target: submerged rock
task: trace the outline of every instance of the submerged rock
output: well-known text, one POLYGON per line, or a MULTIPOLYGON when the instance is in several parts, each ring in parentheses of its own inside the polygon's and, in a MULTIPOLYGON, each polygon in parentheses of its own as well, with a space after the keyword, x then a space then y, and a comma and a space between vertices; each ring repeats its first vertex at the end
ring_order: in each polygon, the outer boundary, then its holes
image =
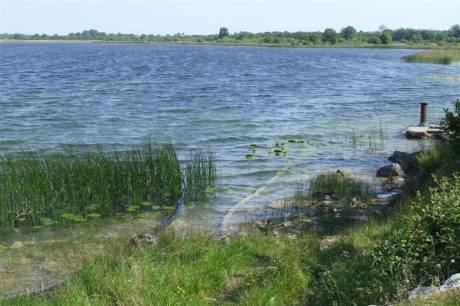
POLYGON ((400 164, 396 163, 393 163, 393 164, 382 167, 377 171, 377 177, 403 177, 405 174, 400 164))

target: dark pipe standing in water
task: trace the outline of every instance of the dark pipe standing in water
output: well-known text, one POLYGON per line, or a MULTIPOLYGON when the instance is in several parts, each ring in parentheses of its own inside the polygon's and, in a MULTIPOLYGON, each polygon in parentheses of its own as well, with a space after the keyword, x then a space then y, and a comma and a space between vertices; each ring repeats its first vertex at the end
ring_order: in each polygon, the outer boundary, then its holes
POLYGON ((424 102, 419 106, 421 106, 420 111, 420 126, 424 126, 427 122, 427 113, 428 103, 424 102))

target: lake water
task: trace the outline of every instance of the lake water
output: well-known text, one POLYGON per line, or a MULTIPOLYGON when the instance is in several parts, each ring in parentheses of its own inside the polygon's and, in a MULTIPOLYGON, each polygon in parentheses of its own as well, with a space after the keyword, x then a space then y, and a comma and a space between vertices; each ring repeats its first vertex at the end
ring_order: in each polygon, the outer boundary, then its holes
MULTIPOLYGON (((128 147, 148 141, 172 141, 181 153, 196 148, 215 150, 225 191, 215 199, 216 209, 224 211, 270 180, 280 170, 288 166, 290 180, 311 175, 321 169, 343 168, 371 176, 392 150, 412 146, 401 135, 400 130, 417 122, 419 102, 429 101, 432 121, 436 122, 444 108, 458 98, 460 66, 405 63, 400 58, 416 50, 255 48, 247 47, 81 43, 61 44, 34 44, 0 44, 0 150, 10 150, 20 147, 37 146, 59 150, 70 146, 82 144, 128 147), (358 148, 343 140, 353 128, 365 136, 367 128, 378 128, 381 124, 390 138, 383 151, 369 154, 366 142, 358 148), (304 139, 310 144, 288 149, 290 153, 284 158, 267 154, 273 144, 290 139, 304 139), (250 144, 257 144, 256 159, 246 160, 250 144)), ((260 197, 252 201, 265 203, 290 189, 275 187, 268 198, 260 197)))
POLYGON ((268 205, 273 201, 291 196, 297 182, 321 171, 340 169, 354 172, 371 180, 377 168, 385 163, 387 157, 394 149, 411 150, 421 146, 418 142, 408 141, 400 134, 404 128, 418 122, 419 102, 428 101, 431 121, 437 123, 442 113, 442 108, 449 106, 460 94, 460 65, 443 66, 439 65, 407 63, 401 60, 404 55, 413 54, 415 50, 258 48, 250 47, 80 43, 57 44, 25 43, 0 43, 0 152, 31 146, 59 150, 83 144, 122 148, 129 148, 150 140, 154 142, 172 141, 184 159, 190 150, 199 148, 216 152, 221 178, 221 190, 212 201, 212 213, 217 225, 229 209, 239 204, 235 212, 243 216, 255 207, 268 205), (384 145, 369 149, 368 130, 381 128, 389 138, 384 145), (303 139, 305 143, 285 145, 288 153, 285 157, 271 154, 274 143, 303 139), (351 143, 347 136, 353 130, 363 138, 356 144, 351 143), (249 144, 257 144, 254 158, 247 160, 246 155, 252 153, 249 144))

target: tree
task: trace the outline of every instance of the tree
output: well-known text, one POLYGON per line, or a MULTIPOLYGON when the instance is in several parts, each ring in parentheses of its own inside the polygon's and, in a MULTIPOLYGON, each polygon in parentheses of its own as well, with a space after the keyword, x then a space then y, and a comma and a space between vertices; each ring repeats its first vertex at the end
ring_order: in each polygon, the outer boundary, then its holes
POLYGON ((448 32, 448 36, 454 39, 455 40, 460 41, 460 25, 455 25, 451 27, 448 32))
POLYGON ((339 34, 338 36, 337 32, 333 29, 329 28, 325 30, 322 36, 322 40, 325 42, 330 42, 328 43, 334 44, 337 42, 339 34))
POLYGON ((373 44, 380 44, 381 42, 380 38, 376 36, 373 36, 369 37, 367 42, 373 44))
POLYGON ((392 41, 392 34, 393 34, 391 30, 387 29, 386 29, 381 33, 380 38, 382 44, 390 44, 392 41))
POLYGON ((419 33, 413 33, 413 35, 412 35, 410 40, 415 43, 417 43, 417 44, 422 42, 422 35, 419 33))
POLYGON ((356 36, 357 32, 355 28, 351 26, 344 27, 341 31, 340 35, 346 40, 351 40, 356 36))
POLYGON ((228 37, 229 35, 229 30, 227 28, 223 27, 221 28, 220 28, 218 37, 220 38, 218 39, 221 39, 225 37, 228 37))

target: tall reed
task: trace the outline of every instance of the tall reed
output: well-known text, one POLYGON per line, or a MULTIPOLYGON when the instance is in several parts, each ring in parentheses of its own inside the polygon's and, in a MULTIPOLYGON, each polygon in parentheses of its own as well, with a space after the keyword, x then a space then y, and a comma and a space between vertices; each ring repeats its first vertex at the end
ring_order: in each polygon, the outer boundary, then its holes
MULTIPOLYGON (((180 198, 182 190, 182 171, 173 145, 169 144, 158 146, 147 144, 135 150, 123 151, 109 151, 84 149, 57 154, 34 149, 24 151, 18 154, 8 153, 0 156, 0 230, 10 230, 17 220, 34 224, 42 223, 44 216, 58 222, 66 215, 79 215, 82 220, 90 214, 107 215, 126 210, 130 206, 137 207, 146 202, 162 205, 172 205, 180 198)), ((215 166, 214 159, 205 159, 205 154, 194 157, 184 170, 189 192, 198 194, 215 180, 215 166), (206 163, 213 162, 212 166, 206 163)))
POLYGON ((199 151, 190 156, 190 159, 187 161, 185 169, 185 196, 187 200, 194 201, 199 200, 207 194, 215 192, 216 190, 217 171, 215 155, 211 152, 205 152, 199 151))

